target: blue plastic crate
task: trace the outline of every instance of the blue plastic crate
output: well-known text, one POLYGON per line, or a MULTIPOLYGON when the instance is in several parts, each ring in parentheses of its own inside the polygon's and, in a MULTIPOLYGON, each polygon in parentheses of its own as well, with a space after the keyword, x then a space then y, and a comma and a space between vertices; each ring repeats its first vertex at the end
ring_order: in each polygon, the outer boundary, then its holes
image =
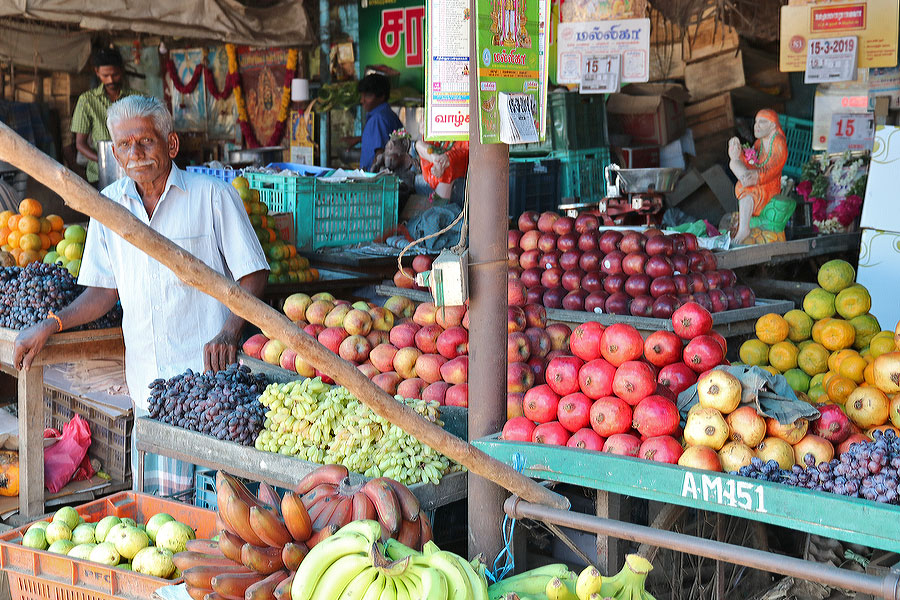
MULTIPOLYGON (((198 470, 195 470, 195 486, 194 505, 198 507, 217 511, 216 470, 198 470)), ((259 487, 259 483, 244 481, 244 483, 250 492, 257 494, 259 487)), ((275 488, 279 495, 283 495, 284 491, 279 488, 275 488)))
POLYGON ((200 166, 187 166, 186 171, 193 173, 197 173, 211 176, 226 182, 226 183, 230 183, 237 177, 242 175, 242 170, 230 168, 212 168, 200 166))
POLYGON ((782 173, 787 176, 797 180, 801 177, 802 166, 807 163, 813 152, 812 146, 813 136, 813 121, 801 119, 779 114, 779 120, 785 133, 788 151, 788 157, 782 173))
POLYGON ((564 203, 587 202, 597 202, 606 196, 606 182, 603 170, 610 164, 610 153, 607 147, 590 149, 565 152, 554 152, 551 157, 560 161, 560 198, 564 203))
POLYGON ((370 242, 397 228, 399 179, 393 176, 380 176, 367 179, 341 182, 323 181, 315 177, 274 175, 250 172, 245 174, 252 188, 259 191, 261 201, 273 212, 288 212, 294 214, 297 249, 310 251, 322 248, 370 242))

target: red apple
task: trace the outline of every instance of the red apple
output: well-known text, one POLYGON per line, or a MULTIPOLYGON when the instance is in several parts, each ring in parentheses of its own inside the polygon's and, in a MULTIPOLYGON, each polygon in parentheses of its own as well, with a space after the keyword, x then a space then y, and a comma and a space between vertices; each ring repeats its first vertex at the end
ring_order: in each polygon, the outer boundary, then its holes
POLYGON ((679 304, 678 300, 672 295, 662 295, 655 299, 652 309, 652 316, 655 318, 669 319, 677 308, 678 308, 679 304))
POLYGON ((677 289, 673 277, 663 276, 655 279, 651 282, 649 290, 650 294, 655 298, 665 295, 669 295, 673 296, 677 294, 677 289))
POLYGON ((552 232, 554 223, 561 217, 558 214, 550 211, 541 213, 537 222, 537 228, 543 232, 552 232))
POLYGON ((417 377, 415 366, 418 359, 422 354, 417 348, 411 346, 398 349, 392 362, 395 371, 404 379, 409 379, 417 377))
POLYGON ((546 290, 542 285, 538 285, 533 287, 528 288, 526 295, 526 306, 531 305, 541 305, 543 302, 543 296, 546 290))
POLYGON ((437 339, 444 330, 438 324, 433 324, 424 326, 416 332, 414 338, 415 346, 424 353, 433 353, 437 352, 437 339))
POLYGON ((415 347, 415 336, 421 326, 412 322, 396 325, 390 332, 390 341, 396 348, 415 347))
POLYGON ((519 241, 519 247, 523 250, 523 254, 528 252, 537 251, 538 247, 538 242, 541 236, 541 232, 534 230, 529 230, 523 234, 519 241))
POLYGON ((578 263, 579 268, 587 272, 598 272, 600 269, 603 256, 598 250, 590 250, 583 252, 578 263))
POLYGON ((545 253, 556 250, 556 245, 558 237, 555 233, 550 232, 546 232, 541 234, 538 240, 538 249, 545 253))
POLYGON ((734 287, 740 297, 743 308, 749 308, 755 306, 756 302, 755 294, 752 289, 745 285, 740 285, 734 287))
POLYGON ((689 272, 689 260, 686 254, 674 254, 670 259, 672 263, 674 271, 677 273, 685 273, 689 272))
POLYGON ((622 271, 627 275, 641 274, 644 273, 645 266, 650 257, 642 252, 633 252, 624 256, 622 260, 622 271))
POLYGON ((560 251, 565 252, 577 249, 577 247, 579 236, 575 232, 561 235, 557 240, 557 247, 560 251))
POLYGON ((342 327, 331 327, 323 330, 318 336, 317 340, 328 349, 337 354, 341 343, 349 335, 342 327))
POLYGON ((579 250, 570 250, 565 252, 560 256, 559 265, 564 271, 578 268, 580 259, 582 254, 579 250))
POLYGON ((702 272, 706 270, 705 265, 705 260, 704 256, 697 251, 688 251, 687 255, 689 263, 689 272, 702 272))
POLYGON ((621 251, 626 254, 643 252, 647 239, 644 235, 639 232, 634 231, 630 231, 625 233, 618 246, 621 251))
POLYGON ((466 408, 468 407, 468 386, 465 382, 464 383, 456 384, 447 389, 445 396, 445 406, 454 406, 466 408))
POLYGON ((623 272, 622 265, 622 261, 624 258, 625 254, 617 250, 606 254, 601 262, 601 271, 607 274, 618 274, 623 272))
POLYGON ((606 301, 609 296, 607 292, 601 290, 589 293, 585 300, 585 311, 599 314, 605 312, 605 305, 606 301))
POLYGON ((643 274, 630 275, 626 280, 623 288, 626 293, 633 298, 648 295, 651 283, 651 279, 650 276, 643 274))
POLYGON ((519 258, 519 266, 526 270, 536 268, 542 268, 539 261, 542 254, 538 249, 523 251, 519 258))
POLYGON ((561 287, 553 287, 546 289, 542 298, 542 302, 545 307, 551 309, 558 309, 562 307, 562 299, 567 293, 565 289, 561 287))
POLYGON ((545 383, 545 378, 546 360, 537 356, 533 356, 528 360, 528 365, 533 374, 533 385, 541 385, 545 383))
POLYGON ((371 346, 368 340, 363 335, 350 335, 343 340, 340 344, 338 354, 345 360, 359 364, 367 360, 371 350, 371 346))
POLYGON ((604 254, 608 254, 618 249, 619 243, 622 239, 623 235, 620 231, 609 230, 601 234, 598 243, 598 247, 604 254))
POLYGON ((605 277, 604 275, 597 271, 594 271, 585 273, 581 280, 580 287, 590 294, 596 292, 603 290, 603 284, 605 277))
POLYGON ((543 269, 559 268, 560 266, 559 261, 561 253, 557 251, 553 251, 551 252, 543 253, 539 260, 539 267, 543 269))
POLYGON ((435 306, 432 302, 424 302, 416 307, 414 314, 412 318, 415 323, 423 327, 427 325, 434 324, 436 315, 437 308, 435 306))
POLYGON ((526 318, 524 310, 518 306, 508 306, 508 333, 516 331, 524 331, 526 327, 526 318))
POLYGON ((416 377, 402 381, 397 388, 397 394, 404 398, 413 399, 420 399, 422 391, 427 384, 420 378, 416 377))
POLYGON ((520 230, 508 230, 508 249, 520 248, 519 244, 523 236, 523 232, 520 230))
POLYGON ((563 323, 554 323, 546 326, 546 331, 551 341, 551 350, 569 351, 569 339, 571 335, 571 330, 569 326, 563 323))
POLYGON ((528 360, 530 356, 530 341, 527 335, 521 331, 508 333, 507 354, 507 360, 509 363, 518 362, 524 362, 528 360))
POLYGON ((629 277, 622 273, 616 273, 605 276, 603 283, 603 289, 609 294, 623 293, 624 289, 624 285, 628 278, 629 277))
POLYGON ((370 343, 373 348, 383 343, 389 343, 390 340, 388 331, 373 330, 366 336, 370 343))
POLYGON ((652 317, 652 308, 654 300, 652 296, 646 295, 640 295, 633 298, 629 308, 630 314, 637 317, 652 317))
POLYGON ((561 284, 563 288, 570 292, 581 289, 581 281, 585 274, 582 270, 576 268, 574 269, 565 271, 561 278, 561 284))
POLYGON ((514 279, 508 279, 507 284, 507 300, 509 306, 524 306, 526 303, 526 287, 519 278, 514 279))
POLYGON ((442 306, 437 309, 435 317, 435 322, 443 328, 447 329, 451 327, 460 326, 467 311, 467 306, 442 306))
POLYGON ((528 290, 541 285, 541 277, 544 271, 540 268, 534 267, 536 268, 529 268, 523 271, 520 277, 521 280, 528 290))
POLYGON ((562 298, 562 308, 566 310, 577 311, 584 311, 584 302, 588 294, 586 291, 578 289, 570 292, 562 298))
MULTIPOLYGON (((415 272, 418 273, 424 272, 430 270, 433 262, 433 257, 425 255, 418 255, 413 258, 412 267, 415 272)), ((510 247, 516 247, 514 245, 510 247)))
POLYGON ((692 272, 688 274, 690 281, 690 293, 706 292, 708 288, 706 279, 702 272, 692 272))
POLYGON ((512 248, 507 250, 507 264, 510 269, 519 269, 519 262, 520 258, 524 251, 519 248, 512 248))
POLYGON ((422 399, 428 402, 436 402, 440 405, 445 405, 445 395, 447 390, 451 385, 440 380, 425 387, 422 391, 421 395, 422 399))
POLYGON ((663 235, 657 235, 648 238, 645 247, 645 251, 650 257, 658 255, 669 256, 674 253, 674 245, 673 241, 670 237, 663 235))
POLYGON ((281 354, 279 363, 282 368, 292 372, 296 372, 296 363, 297 355, 294 351, 289 348, 285 348, 281 354))
POLYGON ((524 393, 507 393, 507 419, 509 420, 518 417, 524 417, 524 406, 523 408, 524 393))
POLYGON ((393 359, 398 350, 396 347, 390 344, 381 344, 371 349, 369 359, 378 370, 383 373, 393 370, 393 359))
POLYGON ((547 316, 545 307, 537 303, 528 303, 524 308, 526 323, 526 327, 537 327, 542 328, 546 326, 547 316))
POLYGON ((436 344, 437 351, 448 360, 467 353, 468 347, 468 331, 459 325, 445 330, 437 337, 436 344))
POLYGON ((372 364, 369 361, 364 363, 360 364, 356 367, 369 379, 373 379, 376 375, 380 374, 379 370, 372 364))
POLYGON ((440 370, 443 365, 447 362, 446 358, 438 354, 421 354, 416 358, 415 369, 416 375, 428 384, 434 383, 442 380, 440 370))
POLYGON ((560 216, 553 224, 553 232, 561 236, 575 232, 575 219, 567 216, 560 216))
POLYGON ((595 215, 588 213, 580 213, 575 219, 575 229, 578 233, 582 234, 586 232, 596 232, 599 226, 599 220, 595 215))
POLYGON ((675 274, 672 278, 676 288, 676 295, 686 295, 690 293, 690 289, 691 281, 687 275, 683 274, 675 274))
POLYGON ((243 344, 242 351, 247 355, 258 360, 261 359, 261 351, 263 347, 269 340, 266 336, 260 333, 252 336, 243 344))
POLYGON ((728 297, 724 291, 720 289, 712 289, 708 292, 712 305, 712 312, 721 312, 728 309, 728 297))
POLYGON ((321 324, 313 324, 312 323, 303 327, 303 331, 309 335, 313 337, 317 338, 319 334, 325 329, 325 326, 321 324))
POLYGON ((599 250, 599 234, 595 231, 587 231, 580 234, 577 243, 577 248, 583 252, 599 250))
POLYGON ((507 393, 526 393, 534 384, 534 375, 527 363, 523 362, 510 362, 507 366, 507 393))
POLYGON ((549 336, 543 328, 539 327, 530 327, 524 332, 529 341, 529 352, 530 356, 535 356, 539 358, 544 358, 549 352, 551 348, 551 341, 549 336))
POLYGON ((643 271, 652 278, 665 277, 670 277, 674 275, 674 267, 668 257, 661 255, 652 255, 648 260, 643 271))
POLYGON ((561 281, 563 270, 557 267, 558 268, 551 268, 544 271, 541 277, 541 284, 543 287, 550 288, 561 287, 561 281))
POLYGON ((467 383, 468 359, 467 355, 460 355, 445 363, 440 369, 441 375, 444 381, 452 384, 467 383))
POLYGON ((390 371, 388 372, 384 372, 374 376, 371 381, 390 395, 396 395, 398 386, 403 379, 396 372, 390 371))

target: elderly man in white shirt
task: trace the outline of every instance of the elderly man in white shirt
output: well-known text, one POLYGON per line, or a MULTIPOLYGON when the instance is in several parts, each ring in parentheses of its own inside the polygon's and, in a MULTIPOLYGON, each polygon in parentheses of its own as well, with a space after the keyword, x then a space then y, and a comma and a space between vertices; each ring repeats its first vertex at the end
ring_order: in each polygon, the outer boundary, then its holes
MULTIPOLYGON (((215 299, 181 282, 169 269, 92 219, 88 231, 78 283, 88 287, 69 307, 23 331, 17 336, 14 361, 18 368, 28 368, 51 334, 87 323, 107 313, 120 299, 123 311, 123 333, 126 350, 126 378, 137 416, 147 415, 149 385, 154 379, 171 377, 188 369, 218 371, 235 361, 243 321, 215 299)), ((259 297, 267 281, 268 264, 239 196, 230 185, 209 177, 180 170, 171 160, 178 154, 179 142, 171 115, 158 99, 132 95, 111 105, 107 121, 114 143, 114 155, 127 174, 100 192, 129 210, 138 219, 206 263, 209 267, 236 280, 242 287, 259 297)), ((145 481, 148 491, 171 494, 193 486, 192 466, 159 456, 154 467, 152 458, 145 463, 145 481)))

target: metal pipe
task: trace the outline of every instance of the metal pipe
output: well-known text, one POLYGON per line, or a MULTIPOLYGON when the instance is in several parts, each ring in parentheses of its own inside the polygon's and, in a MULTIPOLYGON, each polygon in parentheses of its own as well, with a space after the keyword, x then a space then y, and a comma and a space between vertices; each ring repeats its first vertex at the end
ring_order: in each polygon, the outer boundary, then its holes
MULTIPOLYGON (((470 261, 469 276, 470 304, 469 385, 468 440, 484 437, 502 429, 506 417, 507 271, 508 185, 509 158, 508 146, 504 144, 482 145, 480 140, 476 37, 479 15, 476 0, 470 0, 470 36, 469 167, 468 172, 470 261)), ((470 473, 468 479, 468 547, 471 557, 483 552, 490 565, 503 547, 500 531, 503 515, 504 490, 487 480, 470 473)))
POLYGON ((875 576, 814 562, 679 533, 568 511, 564 511, 526 502, 513 495, 505 501, 504 510, 509 516, 543 521, 584 531, 652 545, 717 560, 725 561, 761 570, 821 583, 829 586, 861 592, 886 600, 900 600, 900 573, 892 571, 885 577, 875 576))

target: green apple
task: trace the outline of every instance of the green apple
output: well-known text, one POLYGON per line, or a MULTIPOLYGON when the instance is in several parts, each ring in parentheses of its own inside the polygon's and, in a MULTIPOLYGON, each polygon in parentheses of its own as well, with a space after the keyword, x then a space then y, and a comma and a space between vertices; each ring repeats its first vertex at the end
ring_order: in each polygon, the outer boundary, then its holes
POLYGON ((157 532, 156 537, 156 545, 169 550, 174 553, 182 552, 186 550, 186 542, 195 539, 195 533, 193 529, 186 525, 178 521, 173 520, 162 525, 157 532))
POLYGON ((23 546, 44 551, 48 546, 45 533, 45 528, 38 528, 32 527, 27 531, 23 537, 22 544, 23 546))
POLYGON ((139 551, 132 560, 132 569, 136 572, 162 578, 168 578, 175 572, 175 566, 173 560, 173 554, 169 551, 165 549, 157 547, 148 547, 139 551))
POLYGON ((97 524, 95 530, 95 538, 97 543, 102 543, 106 537, 111 528, 121 522, 119 518, 113 515, 109 515, 100 520, 97 524))
POLYGON ((172 516, 166 513, 159 513, 152 516, 146 523, 146 531, 151 541, 155 544, 156 542, 158 530, 166 523, 176 520, 172 516))
POLYGON ((97 545, 94 543, 85 543, 74 546, 68 553, 67 556, 78 559, 89 560, 90 554, 97 545))
POLYGON ((99 563, 114 566, 118 564, 120 560, 120 556, 113 544, 108 542, 104 542, 97 545, 91 552, 89 556, 89 560, 99 563))
POLYGON ((53 522, 47 527, 45 532, 47 543, 51 545, 58 540, 71 540, 72 534, 71 530, 64 522, 53 522))

